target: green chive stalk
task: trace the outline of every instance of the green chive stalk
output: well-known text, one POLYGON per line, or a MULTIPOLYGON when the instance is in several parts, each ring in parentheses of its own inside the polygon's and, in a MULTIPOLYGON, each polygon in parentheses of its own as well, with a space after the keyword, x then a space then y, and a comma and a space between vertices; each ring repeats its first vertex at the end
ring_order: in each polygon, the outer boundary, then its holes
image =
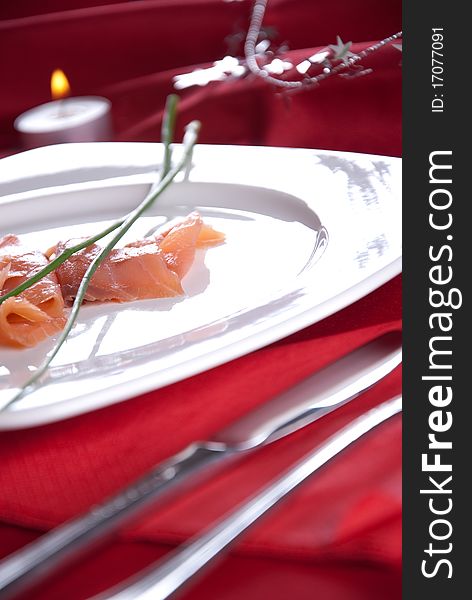
POLYGON ((175 129, 175 125, 179 96, 172 94, 167 97, 162 124, 161 133, 161 138, 164 145, 164 155, 163 166, 161 174, 161 181, 167 175, 171 168, 172 160, 172 148, 173 134, 175 129))

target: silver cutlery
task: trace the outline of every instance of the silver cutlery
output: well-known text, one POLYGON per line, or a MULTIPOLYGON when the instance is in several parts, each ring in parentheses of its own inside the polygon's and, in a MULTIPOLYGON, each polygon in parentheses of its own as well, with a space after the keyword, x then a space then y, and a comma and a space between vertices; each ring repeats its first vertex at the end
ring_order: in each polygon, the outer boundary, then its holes
POLYGON ((197 473, 207 475, 212 472, 211 466, 223 465, 232 459, 285 436, 320 418, 351 400, 383 378, 401 362, 401 333, 391 332, 381 336, 357 349, 312 375, 299 384, 249 413, 204 441, 194 443, 162 463, 131 485, 103 503, 93 507, 86 513, 63 524, 0 562, 0 590, 2 599, 9 597, 48 575, 54 570, 76 558, 81 552, 100 541, 151 505, 159 498, 185 483, 193 483, 197 473))
POLYGON ((152 565, 126 582, 96 596, 91 600, 165 600, 177 591, 204 567, 219 555, 238 537, 270 509, 329 461, 365 434, 402 410, 402 397, 397 397, 380 405, 354 420, 305 457, 279 478, 216 524, 175 551, 167 558, 152 565))

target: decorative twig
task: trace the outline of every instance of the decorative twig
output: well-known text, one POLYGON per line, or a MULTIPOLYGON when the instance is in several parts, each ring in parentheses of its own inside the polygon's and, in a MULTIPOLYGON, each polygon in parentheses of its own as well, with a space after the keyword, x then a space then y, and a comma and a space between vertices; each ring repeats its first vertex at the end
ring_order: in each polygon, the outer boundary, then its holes
POLYGON ((65 327, 50 354, 20 390, 2 409, 3 410, 34 390, 37 382, 46 372, 50 364, 66 340, 76 320, 88 286, 95 272, 109 253, 136 221, 155 201, 160 194, 170 185, 177 175, 185 166, 197 140, 201 122, 193 121, 186 128, 183 143, 184 148, 183 155, 177 165, 169 170, 165 176, 160 182, 155 191, 151 192, 134 210, 129 213, 118 228, 115 235, 93 260, 90 264, 82 280, 65 327))
POLYGON ((353 42, 344 43, 338 34, 336 44, 331 44, 313 56, 305 59, 295 67, 298 73, 304 77, 300 79, 282 79, 278 77, 293 68, 293 64, 283 58, 288 49, 285 43, 277 48, 272 48, 271 40, 274 36, 274 31, 268 36, 262 24, 269 0, 254 0, 249 26, 247 32, 239 31, 228 38, 232 43, 231 54, 214 62, 209 68, 198 68, 189 73, 178 74, 173 79, 175 89, 182 89, 197 85, 203 86, 216 81, 232 81, 252 74, 277 87, 286 92, 309 89, 329 77, 338 74, 343 77, 367 75, 372 72, 371 68, 364 69, 359 61, 402 37, 402 31, 398 32, 366 48, 357 54, 350 51, 353 42), (320 74, 311 76, 308 72, 316 64, 323 70, 320 74), (238 46, 244 40, 244 58, 238 55, 238 46))
MULTIPOLYGON (((316 76, 310 77, 306 77, 302 80, 291 81, 280 79, 271 75, 269 71, 258 65, 256 48, 258 43, 265 11, 267 6, 268 0, 255 0, 244 48, 246 63, 247 66, 252 73, 277 86, 289 89, 299 89, 314 85, 327 78, 351 67, 371 53, 375 52, 381 48, 402 37, 402 31, 398 32, 370 46, 357 54, 349 53, 350 43, 344 45, 346 51, 340 59, 342 61, 337 65, 316 76)), ((341 41, 338 35, 338 46, 341 41)))

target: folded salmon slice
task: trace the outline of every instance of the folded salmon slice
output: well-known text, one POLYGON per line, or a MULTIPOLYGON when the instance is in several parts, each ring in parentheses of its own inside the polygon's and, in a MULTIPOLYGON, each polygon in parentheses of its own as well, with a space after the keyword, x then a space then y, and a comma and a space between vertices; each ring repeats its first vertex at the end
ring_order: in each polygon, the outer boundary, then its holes
POLYGON ((159 246, 163 253, 168 267, 181 278, 187 273, 194 260, 197 243, 203 224, 199 213, 192 213, 179 224, 173 227, 169 232, 164 235, 162 240, 159 242, 159 246))
MULTIPOLYGON (((180 296, 183 292, 178 276, 168 268, 162 252, 156 243, 138 247, 126 247, 119 249, 113 249, 103 261, 91 279, 84 297, 85 301, 105 301, 124 302, 140 299, 180 296)), ((85 273, 93 259, 97 256, 102 247, 94 244, 75 254, 56 269, 56 273, 66 302, 71 302, 77 295, 78 289, 85 273)), ((58 255, 71 246, 76 244, 79 240, 71 240, 58 243, 54 252, 58 255)))
MULTIPOLYGON (((18 296, 10 298, 0 304, 0 345, 19 347, 31 347, 63 328, 65 323, 63 299, 56 275, 51 273, 18 296)), ((10 234, 0 239, 0 296, 4 295, 33 275, 49 263, 45 255, 22 244, 17 236, 10 234)))
MULTIPOLYGON (((122 248, 113 249, 100 265, 89 283, 85 297, 85 301, 104 301, 125 302, 135 300, 181 296, 184 292, 181 281, 194 260, 196 249, 213 246, 224 240, 224 235, 203 223, 199 214, 195 212, 151 238, 136 241, 122 248)), ((18 296, 4 301, 0 306, 0 345, 33 346, 64 327, 66 320, 64 316, 64 300, 70 304, 77 295, 80 284, 90 264, 101 250, 100 246, 94 244, 72 256, 52 273, 18 296)), ((52 255, 58 255, 68 248, 76 244, 78 240, 61 241, 45 255, 36 250, 31 250, 22 245, 17 236, 9 235, 0 240, 0 295, 5 294, 44 267, 52 255)))
POLYGON ((204 248, 213 246, 224 241, 224 235, 211 227, 203 223, 201 217, 196 211, 189 215, 180 223, 171 228, 170 230, 161 234, 162 238, 159 242, 159 246, 164 253, 165 258, 169 268, 178 274, 181 278, 187 273, 193 262, 197 248, 204 248))
POLYGON ((178 274, 181 278, 187 273, 193 262, 196 249, 212 247, 221 243, 225 240, 225 235, 203 222, 198 212, 194 211, 183 219, 176 223, 172 223, 166 228, 162 230, 153 238, 147 238, 130 243, 127 247, 140 247, 150 244, 157 243, 163 252, 166 261, 169 268, 178 274))
MULTIPOLYGON (((212 245, 217 236, 222 241, 222 235, 203 225, 199 213, 192 213, 180 222, 153 238, 139 240, 117 249, 113 249, 100 265, 91 279, 84 298, 87 301, 104 301, 125 302, 134 300, 180 296, 184 293, 181 283, 182 277, 186 274, 194 259, 197 246, 202 247, 212 245), (206 232, 201 239, 202 231, 206 232)), ((101 250, 100 245, 94 244, 72 256, 55 270, 66 302, 70 302, 75 298, 84 275, 91 262, 101 250)), ((58 255, 68 248, 76 244, 78 240, 70 240, 66 242, 60 242, 54 249, 54 254, 58 255)))
POLYGON ((220 244, 225 241, 225 236, 223 233, 216 230, 207 224, 203 223, 197 241, 197 248, 206 248, 215 246, 220 244))

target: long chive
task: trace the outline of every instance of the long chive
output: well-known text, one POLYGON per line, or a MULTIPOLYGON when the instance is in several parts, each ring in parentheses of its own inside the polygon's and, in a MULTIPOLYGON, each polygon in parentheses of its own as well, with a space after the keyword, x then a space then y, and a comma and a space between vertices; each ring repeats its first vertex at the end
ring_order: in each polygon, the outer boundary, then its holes
POLYGON ((184 176, 184 181, 188 181, 192 167, 193 151, 193 147, 192 149, 188 156, 185 167, 184 176))
POLYGON ((170 170, 172 157, 172 144, 179 97, 174 94, 170 94, 167 98, 162 124, 161 135, 161 140, 164 145, 164 155, 163 166, 161 174, 161 181, 165 177, 170 170))
POLYGON ((76 321, 82 302, 91 279, 96 270, 109 253, 136 221, 154 202, 159 195, 170 185, 177 175, 186 164, 189 156, 197 140, 200 125, 199 121, 192 121, 186 128, 183 143, 184 149, 182 157, 177 165, 170 170, 154 191, 149 194, 134 210, 130 212, 119 227, 117 232, 109 242, 93 260, 89 266, 82 280, 65 327, 50 354, 38 368, 32 377, 24 384, 20 390, 2 409, 3 410, 34 390, 34 384, 44 375, 52 361, 59 351, 69 334, 76 321))
MULTIPOLYGON (((16 287, 0 297, 0 305, 9 298, 18 295, 29 288, 56 269, 74 254, 96 242, 115 230, 123 224, 124 219, 120 219, 99 233, 65 250, 58 256, 35 274, 16 287)), ((177 108, 179 100, 178 95, 172 94, 167 97, 162 126, 162 141, 164 145, 164 156, 162 169, 160 179, 161 182, 169 172, 171 165, 172 151, 171 144, 173 140, 177 108)), ((151 191, 157 190, 157 186, 152 186, 151 191)))

